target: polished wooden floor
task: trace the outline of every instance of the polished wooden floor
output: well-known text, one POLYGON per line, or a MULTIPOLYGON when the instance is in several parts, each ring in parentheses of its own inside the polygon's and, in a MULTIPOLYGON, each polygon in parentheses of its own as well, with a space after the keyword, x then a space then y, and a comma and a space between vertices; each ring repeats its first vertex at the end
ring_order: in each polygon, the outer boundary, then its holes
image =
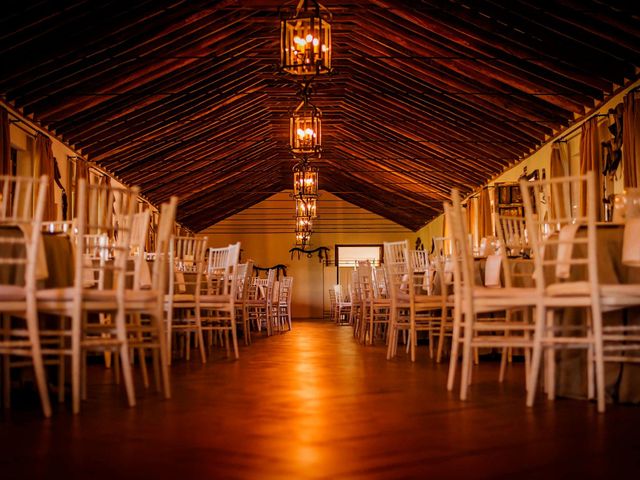
POLYGON ((157 393, 138 390, 138 407, 126 408, 124 394, 101 367, 95 366, 90 375, 89 400, 83 403, 80 416, 71 416, 69 405, 58 406, 51 420, 42 420, 34 393, 15 392, 28 399, 0 416, 0 478, 172 478, 193 479, 226 478, 270 479, 415 478, 562 478, 636 478, 640 469, 640 407, 611 406, 605 415, 598 415, 592 402, 562 399, 547 403, 542 397, 534 409, 525 408, 521 364, 513 365, 503 386, 496 383, 498 362, 485 362, 476 370, 470 400, 464 403, 445 390, 446 367, 429 362, 425 350, 414 365, 403 355, 388 363, 382 346, 364 347, 354 342, 350 328, 312 321, 295 323, 293 332, 269 338, 258 338, 251 347, 243 347, 239 361, 229 361, 216 351, 205 366, 196 361, 177 361, 172 368, 174 399, 165 402, 157 393))

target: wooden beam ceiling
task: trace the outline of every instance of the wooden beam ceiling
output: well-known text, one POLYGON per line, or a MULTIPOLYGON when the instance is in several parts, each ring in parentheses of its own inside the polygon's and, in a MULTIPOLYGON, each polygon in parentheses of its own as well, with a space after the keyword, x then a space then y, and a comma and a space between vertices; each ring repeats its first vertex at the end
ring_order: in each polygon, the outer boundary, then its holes
MULTIPOLYGON (((334 74, 315 84, 312 100, 323 112, 324 153, 320 161, 321 187, 356 205, 415 230, 441 212, 441 204, 453 186, 469 193, 537 148, 549 137, 587 113, 624 83, 635 80, 640 62, 640 14, 634 2, 587 0, 561 0, 554 2, 480 0, 328 0, 324 3, 333 13, 334 74)), ((278 8, 284 3, 273 0, 160 0, 87 2, 83 0, 11 2, 0 21, 0 96, 125 183, 139 185, 147 199, 160 203, 173 194, 180 195, 179 221, 199 231, 290 186, 292 161, 288 148, 288 114, 298 101, 296 84, 277 72, 279 41, 278 8)))

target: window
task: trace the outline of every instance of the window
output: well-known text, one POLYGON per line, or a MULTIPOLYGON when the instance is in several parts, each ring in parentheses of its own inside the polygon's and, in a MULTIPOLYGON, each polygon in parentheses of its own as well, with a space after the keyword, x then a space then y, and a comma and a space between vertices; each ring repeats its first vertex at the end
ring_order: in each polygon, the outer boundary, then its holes
POLYGON ((336 245, 335 250, 335 258, 337 269, 337 283, 346 284, 350 283, 350 272, 356 267, 357 261, 363 261, 368 260, 374 265, 381 265, 383 258, 383 246, 380 244, 358 244, 354 245, 336 245))

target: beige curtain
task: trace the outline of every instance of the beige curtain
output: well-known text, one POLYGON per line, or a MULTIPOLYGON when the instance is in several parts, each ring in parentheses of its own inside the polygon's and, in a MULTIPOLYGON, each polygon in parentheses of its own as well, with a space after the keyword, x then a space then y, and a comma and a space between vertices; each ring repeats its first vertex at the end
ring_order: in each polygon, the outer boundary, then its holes
POLYGON ((623 132, 623 156, 624 188, 636 188, 640 187, 640 92, 631 92, 625 96, 624 101, 623 132))
POLYGON ((11 161, 10 138, 10 124, 7 110, 3 108, 0 108, 0 175, 12 175, 11 161))
POLYGON ((36 136, 36 142, 35 149, 40 171, 40 175, 48 175, 48 185, 43 220, 46 221, 53 221, 57 220, 57 210, 55 202, 55 192, 54 188, 55 170, 51 139, 44 134, 38 133, 36 136))
MULTIPOLYGON (((476 210, 474 207, 474 202, 473 197, 470 197, 467 202, 466 207, 467 231, 473 238, 475 232, 476 216, 476 210)), ((476 244, 472 239, 472 245, 476 244)))
POLYGON ((75 158, 75 180, 74 199, 72 211, 72 216, 77 216, 77 201, 79 193, 79 182, 81 178, 88 182, 89 174, 89 169, 87 163, 83 160, 79 158, 75 158))
POLYGON ((490 193, 488 188, 483 188, 480 193, 478 204, 478 209, 477 213, 478 219, 478 237, 481 238, 491 236, 493 236, 492 216, 491 212, 490 193))
MULTIPOLYGON (((570 192, 565 192, 562 185, 557 185, 550 195, 550 204, 551 216, 556 219, 563 218, 567 218, 570 211, 570 192)), ((552 148, 550 162, 550 178, 557 178, 569 175, 568 160, 559 143, 553 143, 552 148)))
POLYGON ((580 173, 585 174, 592 169, 595 173, 595 188, 597 199, 586 199, 586 191, 580 191, 580 214, 584 215, 586 211, 587 200, 591 201, 595 201, 598 207, 596 210, 598 221, 604 218, 603 212, 602 193, 602 149, 599 132, 598 119, 596 116, 583 123, 581 134, 580 155, 580 173))

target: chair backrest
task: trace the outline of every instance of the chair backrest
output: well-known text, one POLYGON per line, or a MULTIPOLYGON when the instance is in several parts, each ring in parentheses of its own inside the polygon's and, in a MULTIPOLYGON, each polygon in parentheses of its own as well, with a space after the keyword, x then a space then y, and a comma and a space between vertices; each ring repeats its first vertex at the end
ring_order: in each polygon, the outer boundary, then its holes
POLYGON ((162 300, 162 294, 167 290, 167 280, 168 276, 167 272, 169 264, 169 253, 171 241, 172 230, 175 220, 178 198, 173 195, 168 202, 161 205, 155 240, 155 252, 152 275, 152 289, 161 293, 158 300, 162 300))
POLYGON ((205 255, 208 239, 205 237, 177 236, 173 235, 170 243, 169 256, 169 262, 172 267, 172 275, 170 275, 169 292, 170 295, 186 293, 199 295, 200 291, 201 279, 205 269, 205 255))
POLYGON ((280 280, 279 289, 279 301, 280 305, 290 305, 291 303, 292 291, 293 277, 289 276, 285 276, 280 280))
POLYGON ((357 285, 359 297, 363 302, 368 302, 372 301, 374 297, 373 286, 373 269, 368 259, 363 261, 357 261, 356 266, 356 271, 357 285))
POLYGON ((525 218, 510 216, 502 216, 498 215, 496 219, 496 226, 500 247, 500 253, 502 260, 502 272, 504 273, 505 287, 526 286, 531 283, 533 272, 532 264, 519 259, 513 259, 517 256, 529 255, 531 248, 527 231, 525 218))
POLYGON ((142 265, 146 260, 145 255, 145 251, 150 222, 150 212, 147 208, 145 211, 133 214, 132 227, 132 231, 130 241, 130 253, 132 260, 131 264, 132 268, 127 272, 129 276, 133 277, 133 288, 137 289, 141 287, 141 275, 142 265))
POLYGON ((237 272, 237 264, 239 249, 239 243, 225 247, 208 249, 208 263, 205 278, 206 282, 202 286, 201 293, 209 295, 225 296, 235 301, 237 284, 236 278, 237 272))
POLYGON ((373 284, 374 298, 381 299, 388 298, 389 293, 387 288, 386 271, 383 266, 379 266, 374 268, 373 273, 373 284))
POLYGON ((535 276, 536 286, 541 292, 550 284, 558 282, 579 270, 575 278, 588 279, 592 296, 597 296, 598 286, 596 235, 596 202, 598 197, 595 187, 595 173, 591 171, 586 174, 566 177, 558 177, 528 182, 522 181, 520 185, 523 196, 528 236, 532 246, 535 265, 535 276), (561 195, 560 191, 582 192, 587 200, 582 208, 569 211, 565 209, 549 209, 542 219, 534 210, 534 205, 542 203, 543 197, 551 192, 557 198, 561 195), (586 236, 577 234, 579 226, 586 227, 586 236), (548 234, 558 229, 560 233, 548 234), (561 270, 567 274, 561 275, 561 270), (573 248, 580 245, 584 247, 573 248))
POLYGON ((444 265, 445 257, 441 255, 430 256, 428 252, 424 250, 408 250, 409 268, 409 283, 412 287, 410 291, 411 295, 446 295, 447 292, 444 265))
POLYGON ((330 308, 332 312, 337 303, 335 288, 335 284, 328 289, 329 298, 330 302, 330 308))
POLYGON ((249 298, 249 293, 251 289, 251 285, 253 270, 253 261, 249 260, 247 263, 237 264, 235 277, 236 281, 236 288, 235 293, 237 301, 243 301, 249 298))
POLYGON ((9 232, 0 236, 0 267, 3 271, 7 269, 7 275, 0 275, 0 284, 23 284, 32 295, 35 290, 36 268, 38 260, 38 252, 41 239, 41 228, 48 181, 46 175, 36 179, 28 177, 0 176, 0 226, 6 226, 11 229, 15 227, 15 232, 9 232), (16 271, 22 269, 23 275, 17 275, 16 271))
POLYGON ((79 291, 90 284, 87 280, 93 275, 96 288, 116 290, 123 297, 126 286, 127 264, 130 253, 130 244, 134 214, 137 207, 139 188, 114 187, 107 183, 89 185, 85 179, 80 179, 75 215, 76 221, 75 288, 79 291), (111 282, 107 282, 109 270, 111 274, 111 282))
POLYGON ((476 279, 474 271, 474 263, 471 247, 468 241, 466 219, 463 213, 460 196, 457 189, 452 189, 452 204, 444 203, 446 220, 451 227, 452 241, 452 250, 451 259, 453 264, 454 278, 454 292, 456 304, 461 306, 463 301, 468 314, 473 316, 473 289, 476 283, 476 279))
POLYGON ((408 294, 409 277, 408 266, 408 240, 394 242, 384 242, 384 264, 387 274, 386 278, 388 283, 387 287, 389 290, 392 301, 398 301, 402 294, 408 294))

